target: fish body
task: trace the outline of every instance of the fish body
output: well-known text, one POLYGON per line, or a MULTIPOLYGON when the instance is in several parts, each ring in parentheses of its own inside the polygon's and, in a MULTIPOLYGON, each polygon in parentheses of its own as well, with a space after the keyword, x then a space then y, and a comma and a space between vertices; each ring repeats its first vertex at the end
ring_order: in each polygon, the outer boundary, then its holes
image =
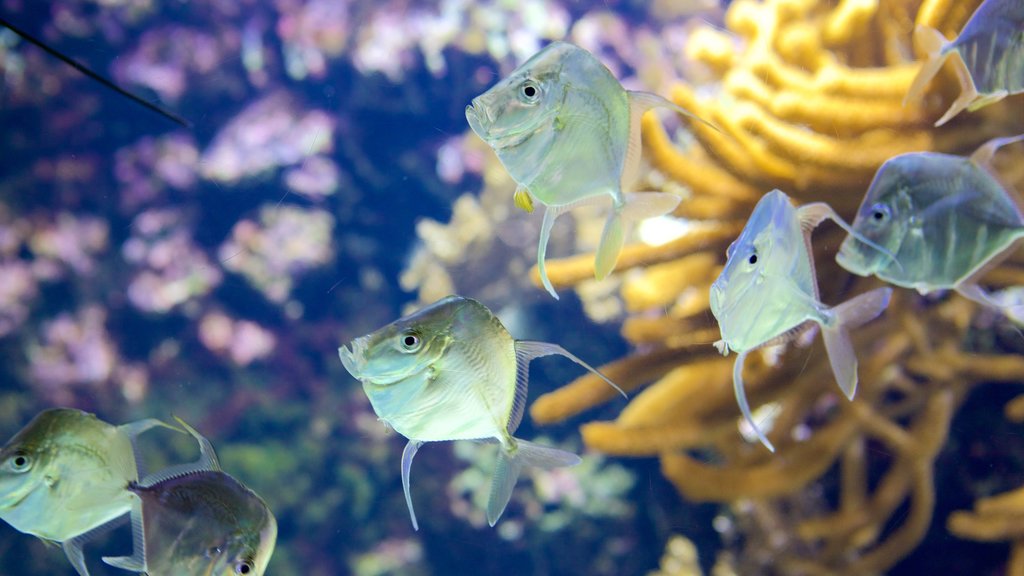
POLYGON ((624 239, 624 219, 638 219, 664 214, 675 208, 680 197, 664 193, 625 194, 623 189, 636 178, 640 156, 640 118, 645 111, 654 107, 670 107, 684 114, 688 112, 657 95, 625 90, 609 70, 589 52, 570 43, 554 42, 544 48, 485 93, 475 98, 465 111, 469 125, 495 152, 506 169, 518 185, 514 202, 521 208, 532 210, 534 199, 546 207, 538 249, 538 265, 543 285, 554 298, 558 297, 547 276, 544 261, 550 231, 558 215, 573 205, 607 197, 613 205, 595 258, 595 275, 600 280, 613 270, 624 239))
POLYGON ((1024 216, 1018 202, 987 168, 987 162, 997 147, 1022 137, 994 139, 970 157, 930 152, 907 153, 891 158, 879 168, 851 225, 858 234, 884 247, 895 256, 891 259, 883 256, 854 237, 844 239, 836 261, 850 272, 864 276, 874 275, 890 283, 927 293, 937 290, 952 289, 984 304, 999 307, 973 282, 978 273, 1007 253, 1024 234, 1024 216))
POLYGON ((719 323, 722 339, 715 344, 724 355, 731 350, 738 352, 734 373, 734 390, 743 415, 765 447, 775 450, 753 420, 743 389, 742 366, 748 352, 762 346, 789 341, 813 325, 820 325, 835 376, 843 392, 852 399, 857 385, 857 363, 847 331, 874 318, 887 306, 891 290, 884 288, 863 294, 833 308, 820 302, 809 240, 810 231, 824 218, 839 219, 826 204, 818 203, 796 209, 784 193, 774 189, 760 199, 739 237, 728 247, 726 266, 711 287, 710 308, 719 323))
POLYGON ((492 527, 505 509, 522 464, 547 468, 574 465, 580 461, 575 454, 537 445, 514 437, 525 408, 529 363, 533 358, 553 354, 562 355, 592 371, 598 372, 559 346, 547 343, 515 340, 491 311, 477 301, 459 296, 449 296, 368 335, 355 339, 348 347, 338 348, 341 361, 351 375, 359 380, 378 417, 409 440, 402 458, 402 476, 406 499, 413 525, 418 528, 409 488, 409 476, 413 456, 424 442, 459 440, 491 441, 500 444, 499 458, 487 512, 492 527))
POLYGON ((201 455, 198 462, 169 468, 129 485, 128 491, 137 497, 133 504, 131 516, 136 553, 131 557, 103 558, 109 565, 154 576, 224 576, 241 575, 258 576, 264 573, 276 543, 277 527, 276 519, 262 498, 222 470, 208 441, 183 421, 179 421, 200 443, 201 455))
POLYGON ((41 412, 12 438, 0 451, 0 517, 19 531, 50 541, 63 543, 66 554, 80 574, 87 574, 81 551, 87 533, 129 512, 133 497, 125 488, 138 477, 133 447, 133 438, 147 429, 165 424, 152 418, 118 427, 105 422, 92 414, 69 408, 57 408, 41 412))
POLYGON ((949 41, 937 30, 919 26, 915 31, 915 42, 928 55, 907 96, 907 100, 916 100, 947 59, 952 55, 956 73, 962 92, 944 115, 936 122, 936 126, 942 125, 965 109, 972 111, 999 100, 1009 95, 1024 92, 1024 0, 985 0, 977 9, 954 40, 949 41))

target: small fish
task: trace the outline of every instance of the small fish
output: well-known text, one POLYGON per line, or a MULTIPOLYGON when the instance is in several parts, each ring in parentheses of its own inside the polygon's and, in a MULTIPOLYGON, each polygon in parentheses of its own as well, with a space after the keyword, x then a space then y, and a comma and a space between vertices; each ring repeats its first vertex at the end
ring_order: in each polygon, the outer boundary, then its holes
POLYGON ((608 69, 588 51, 561 41, 548 45, 488 91, 472 100, 465 113, 471 129, 492 148, 518 186, 514 199, 516 206, 532 212, 534 199, 546 206, 538 247, 538 265, 543 286, 557 300, 558 296, 547 277, 545 265, 546 248, 555 219, 568 209, 583 202, 610 197, 612 205, 595 258, 595 277, 602 280, 613 270, 624 241, 624 220, 636 220, 664 214, 675 208, 681 199, 671 193, 624 193, 624 189, 636 179, 640 160, 640 118, 647 109, 664 106, 693 117, 691 113, 657 95, 625 90, 608 69))
POLYGON ((132 506, 131 517, 135 553, 129 557, 104 557, 103 561, 111 566, 154 576, 196 576, 263 575, 276 545, 277 527, 276 519, 264 501, 255 493, 222 471, 212 446, 207 439, 182 420, 178 421, 199 443, 201 455, 196 463, 173 466, 137 482, 130 483, 127 491, 137 497, 132 506))
POLYGON ((934 125, 941 126, 965 109, 973 111, 1002 99, 1008 95, 1024 92, 1024 0, 985 0, 975 11, 955 40, 949 41, 937 30, 924 26, 915 27, 914 40, 918 48, 927 54, 926 60, 914 80, 904 102, 918 100, 931 80, 938 72, 948 57, 952 54, 956 74, 962 92, 947 111, 934 125))
POLYGON ((856 234, 843 241, 836 261, 848 271, 863 276, 873 275, 898 286, 916 289, 923 294, 942 289, 951 289, 974 301, 1005 312, 1005 307, 977 285, 976 280, 983 272, 1009 254, 1018 240, 1024 237, 1024 218, 1019 202, 989 171, 990 160, 998 147, 1024 139, 1024 135, 990 140, 969 157, 930 152, 908 153, 891 158, 879 168, 851 225, 856 234), (866 238, 895 256, 893 260, 881 255, 857 238, 866 238))
POLYGON ((88 576, 81 547, 92 537, 91 532, 129 512, 133 498, 124 488, 138 477, 133 447, 134 437, 151 428, 166 425, 158 420, 148 419, 120 426, 109 425, 92 414, 69 408, 58 408, 42 411, 14 436, 0 451, 0 517, 21 532, 62 544, 67 557, 80 575, 88 576))
POLYGON ((739 237, 728 248, 726 265, 710 290, 710 308, 719 324, 722 337, 714 346, 725 356, 732 350, 738 352, 733 372, 734 392, 744 418, 764 445, 774 453, 774 448, 754 421, 743 390, 742 369, 746 354, 762 346, 784 343, 804 334, 816 324, 820 326, 832 369, 840 388, 849 399, 853 399, 857 384, 857 360, 847 332, 875 318, 888 306, 891 288, 880 288, 855 297, 833 308, 824 305, 820 300, 810 244, 810 233, 827 217, 849 231, 849 227, 826 203, 812 203, 795 209, 786 194, 774 189, 759 201, 739 237))
POLYGON ((341 361, 349 373, 360 381, 378 417, 409 440, 402 457, 402 479, 406 500, 413 526, 419 529, 411 498, 409 477, 413 458, 423 442, 461 440, 491 441, 501 444, 487 508, 487 521, 493 527, 504 510, 523 465, 550 468, 576 465, 580 460, 577 455, 514 438, 513 434, 521 422, 526 402, 529 362, 535 358, 555 354, 563 356, 596 374, 618 390, 617 386, 596 370, 558 345, 540 342, 515 340, 501 323, 485 306, 474 300, 458 296, 449 296, 412 314, 339 348, 341 361))

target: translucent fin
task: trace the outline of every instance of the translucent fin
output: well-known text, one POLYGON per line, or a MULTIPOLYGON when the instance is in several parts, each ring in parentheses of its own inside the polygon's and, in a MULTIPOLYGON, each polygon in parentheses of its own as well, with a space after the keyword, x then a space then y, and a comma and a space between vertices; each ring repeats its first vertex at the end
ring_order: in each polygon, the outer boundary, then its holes
POLYGON ((173 426, 171 426, 158 419, 150 418, 133 422, 118 426, 118 430, 125 434, 128 438, 131 444, 134 461, 133 469, 120 471, 127 474, 123 477, 135 479, 141 478, 146 474, 141 453, 137 441, 137 437, 143 433, 155 427, 165 427, 182 433, 183 431, 173 426))
POLYGON ((872 241, 855 230, 840 216, 834 210, 829 204, 822 202, 816 202, 801 206, 797 211, 802 230, 807 234, 818 226, 825 219, 830 219, 859 242, 868 246, 889 258, 902 272, 902 266, 891 251, 872 241))
POLYGON ((516 445, 511 457, 504 448, 499 451, 487 507, 487 519, 490 526, 494 526, 506 508, 517 480, 524 465, 548 469, 577 465, 581 460, 578 455, 558 449, 546 447, 515 438, 516 445))
POLYGON ((403 451, 401 469, 402 482, 406 503, 414 530, 418 531, 418 522, 415 513, 411 497, 410 484, 410 475, 412 462, 423 442, 414 440, 409 440, 403 451))
POLYGON ((133 546, 133 555, 118 557, 102 557, 103 562, 111 566, 134 572, 148 572, 145 555, 146 548, 145 539, 143 512, 141 499, 134 497, 130 514, 133 546))
POLYGON ((192 463, 174 465, 147 476, 139 481, 140 486, 149 487, 169 479, 204 471, 221 471, 220 465, 212 445, 208 440, 192 427, 175 415, 175 420, 189 433, 197 440, 200 450, 200 455, 198 460, 192 463))
POLYGON ((742 415, 745 420, 760 442, 770 451, 774 453, 775 449, 773 445, 767 438, 754 420, 746 398, 742 376, 742 371, 747 352, 745 351, 738 353, 733 370, 733 380, 735 396, 742 415))
POLYGON ((996 151, 1001 147, 1018 142, 1024 141, 1024 133, 1014 136, 994 138, 983 144, 970 156, 970 160, 979 166, 990 168, 992 159, 996 151))
POLYGON ((857 361, 848 332, 872 320, 882 313, 888 305, 892 292, 891 288, 886 287, 873 290, 855 297, 839 305, 833 309, 835 320, 832 326, 822 326, 823 338, 834 375, 841 390, 848 399, 852 400, 855 394, 858 380, 857 371, 857 361))
POLYGON ((523 210, 528 213, 532 213, 534 209, 533 201, 532 197, 524 186, 521 185, 516 188, 513 199, 515 206, 523 210))
POLYGON ((991 309, 996 310, 1010 318, 1016 318, 1016 316, 1024 311, 1024 304, 1008 305, 1004 304, 990 294, 975 283, 962 283, 954 288, 956 292, 968 299, 991 309))
POLYGON ((905 107, 908 103, 920 101, 926 88, 941 68, 949 54, 942 51, 948 43, 945 37, 937 30, 933 28, 919 25, 914 30, 913 39, 918 51, 925 54, 925 59, 903 101, 905 107))
POLYGON ((521 340, 515 342, 515 347, 517 358, 517 371, 521 361, 525 365, 535 358, 552 355, 560 355, 576 363, 599 377, 620 393, 624 397, 628 397, 622 389, 598 370, 569 352, 559 345, 545 342, 521 340))
POLYGON ((89 572, 84 559, 83 547, 87 543, 97 538, 122 525, 128 519, 128 515, 126 514, 98 526, 84 533, 67 540, 62 543, 62 547, 69 561, 80 576, 89 576, 89 572))
POLYGON ((596 280, 602 280, 608 276, 614 268, 624 243, 624 225, 620 209, 611 213, 606 221, 595 257, 595 276, 596 280))
POLYGON ((968 111, 973 112, 977 110, 1000 101, 1007 97, 1009 94, 1008 90, 1003 89, 991 93, 982 95, 978 94, 976 98, 966 107, 968 111))
POLYGON ((546 250, 550 235, 551 230, 555 221, 562 211, 562 207, 547 207, 543 219, 538 246, 538 267, 541 280, 544 287, 552 297, 558 300, 559 298, 550 281, 547 275, 545 264, 546 250))
POLYGON ((678 113, 698 121, 717 131, 722 132, 715 124, 676 104, 659 95, 647 92, 639 91, 627 91, 630 100, 631 114, 633 110, 641 110, 640 115, 650 109, 658 107, 663 107, 671 109, 678 113))
POLYGON ((970 106, 980 97, 977 91, 972 78, 959 52, 957 51, 951 51, 955 74, 960 85, 961 91, 959 95, 954 101, 946 112, 940 119, 935 122, 934 126, 938 127, 941 126, 970 106))
POLYGON ((674 194, 662 192, 625 193, 625 203, 622 210, 622 217, 628 221, 636 221, 664 215, 673 211, 680 203, 681 197, 674 194))

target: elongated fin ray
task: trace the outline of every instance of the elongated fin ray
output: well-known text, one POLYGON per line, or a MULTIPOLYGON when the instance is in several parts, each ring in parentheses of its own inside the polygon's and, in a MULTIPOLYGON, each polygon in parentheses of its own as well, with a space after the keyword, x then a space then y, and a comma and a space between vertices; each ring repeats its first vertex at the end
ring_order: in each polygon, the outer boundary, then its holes
POLYGON ((581 460, 578 455, 558 449, 543 446, 519 439, 514 439, 516 445, 509 450, 503 446, 499 452, 487 505, 487 519, 490 526, 494 526, 506 508, 517 480, 524 465, 548 469, 578 465, 581 460))
POLYGON ((411 495, 410 485, 411 465, 416 454, 423 443, 423 441, 409 440, 403 451, 401 467, 401 475, 405 499, 414 530, 418 531, 418 524, 413 505, 411 495))
POLYGON ((561 207, 549 207, 545 209, 538 245, 538 254, 537 252, 539 274, 544 287, 551 296, 557 300, 560 298, 554 289, 547 275, 545 263, 547 245, 549 241, 551 231, 555 221, 565 208, 561 207))
POLYGON ((170 466, 158 472, 149 475, 139 481, 140 486, 149 487, 170 479, 198 472, 221 470, 218 459, 211 443, 202 435, 179 417, 175 416, 175 420, 199 443, 200 455, 196 462, 170 466))
POLYGON ((755 421, 746 398, 742 374, 743 366, 747 355, 747 351, 743 351, 738 353, 733 370, 733 375, 734 393, 743 418, 751 428, 758 439, 768 450, 774 453, 775 449, 773 445, 767 438, 755 421))
POLYGON ((146 100, 137 95, 126 90, 92 70, 70 58, 24 30, 14 25, 0 16, 0 25, 8 28, 27 41, 68 65, 107 88, 131 100, 157 114, 185 128, 191 128, 191 123, 180 116, 152 102, 146 100))
POLYGON ((146 474, 142 456, 137 441, 137 437, 143 433, 155 427, 162 427, 181 432, 183 431, 173 426, 169 425, 158 419, 152 418, 148 418, 118 426, 118 429, 126 435, 130 442, 134 459, 134 469, 125 477, 137 479, 145 476, 146 474))
POLYGON ((816 202, 801 206, 797 211, 802 230, 807 234, 818 226, 825 219, 830 219, 842 229, 858 241, 881 253, 894 262, 898 269, 902 270, 902 266, 891 251, 874 242, 857 231, 840 216, 835 211, 831 206, 823 202, 816 202))
POLYGON ((552 355, 560 355, 576 363, 596 375, 616 390, 624 397, 628 397, 626 393, 616 384, 598 370, 566 350, 559 345, 545 342, 536 341, 518 340, 515 344, 517 359, 517 369, 520 362, 527 364, 535 358, 552 355))

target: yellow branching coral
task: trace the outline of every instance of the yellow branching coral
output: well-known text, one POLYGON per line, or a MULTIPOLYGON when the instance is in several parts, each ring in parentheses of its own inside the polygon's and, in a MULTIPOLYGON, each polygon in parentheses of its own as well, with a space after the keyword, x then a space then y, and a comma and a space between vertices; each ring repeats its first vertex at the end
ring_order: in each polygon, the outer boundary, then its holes
MULTIPOLYGON (((979 382, 1021 382, 1024 356, 968 349, 976 322, 993 314, 955 295, 936 302, 899 289, 883 317, 851 335, 860 361, 860 391, 852 403, 837 391, 822 343, 765 350, 748 358, 745 378, 748 398, 778 451, 773 455, 745 438, 732 390, 732 358, 722 358, 711 345, 720 335, 708 310, 708 290, 723 266, 725 248, 737 236, 759 196, 776 186, 805 202, 826 200, 849 219, 878 167, 891 156, 910 151, 934 150, 963 153, 992 137, 1024 131, 1020 102, 998 104, 937 130, 931 125, 951 96, 948 83, 934 83, 932 95, 905 108, 901 102, 920 64, 914 61, 909 39, 915 23, 924 23, 954 35, 979 2, 888 0, 738 0, 729 7, 725 23, 740 39, 710 28, 693 33, 686 54, 722 78, 715 95, 682 84, 673 90, 673 100, 719 126, 719 131, 691 122, 697 144, 678 147, 655 118, 644 118, 645 152, 658 172, 690 192, 675 214, 694 223, 680 238, 659 246, 627 246, 619 263, 623 308, 632 314, 623 324, 623 334, 638 350, 602 369, 634 397, 615 421, 584 423, 580 432, 589 447, 610 454, 660 457, 664 474, 688 500, 728 503, 744 527, 744 550, 728 562, 742 573, 859 574, 884 572, 913 549, 927 533, 936 499, 932 467, 963 397, 979 382), (822 505, 793 513, 792 499, 806 496, 825 474, 836 477, 837 494, 822 505)), ((877 280, 852 277, 833 262, 841 231, 831 226, 814 235, 815 258, 824 302, 835 303, 880 285, 877 280)), ((587 375, 535 401, 530 413, 538 423, 559 422, 612 398, 599 379, 587 375)), ((576 286, 592 275, 589 255, 549 263, 548 274, 555 286, 576 286)), ((982 279, 993 288, 1024 285, 1024 251, 1017 251, 982 279)), ((953 533, 1021 542, 1021 532, 973 533, 971 526, 987 521, 993 508, 982 501, 974 516, 953 516, 953 533)), ((1019 169, 1002 174, 1018 186, 1024 181, 1019 169)), ((1024 399, 1006 409, 1024 419, 1024 399)), ((995 325, 1009 337, 1018 336, 1004 319, 995 325)), ((1016 515, 1016 508, 996 499, 1005 514, 1016 515)), ((1013 562, 1024 563, 1018 543, 1013 562)))

